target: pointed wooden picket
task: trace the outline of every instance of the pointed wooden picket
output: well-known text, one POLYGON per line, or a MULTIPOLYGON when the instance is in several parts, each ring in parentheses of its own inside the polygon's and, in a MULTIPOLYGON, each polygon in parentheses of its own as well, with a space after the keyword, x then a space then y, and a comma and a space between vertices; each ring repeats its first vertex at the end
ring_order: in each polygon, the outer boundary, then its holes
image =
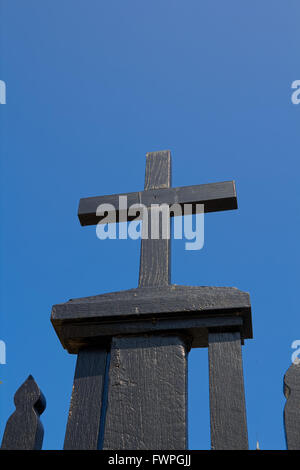
POLYGON ((284 394, 287 399, 284 410, 284 422, 286 442, 288 450, 300 450, 300 361, 296 360, 288 369, 284 377, 284 394))
POLYGON ((7 422, 3 437, 1 449, 4 450, 40 450, 42 447, 44 432, 43 426, 40 420, 40 416, 46 408, 46 401, 44 396, 33 378, 30 374, 27 379, 16 392, 14 396, 14 401, 16 409, 7 422))

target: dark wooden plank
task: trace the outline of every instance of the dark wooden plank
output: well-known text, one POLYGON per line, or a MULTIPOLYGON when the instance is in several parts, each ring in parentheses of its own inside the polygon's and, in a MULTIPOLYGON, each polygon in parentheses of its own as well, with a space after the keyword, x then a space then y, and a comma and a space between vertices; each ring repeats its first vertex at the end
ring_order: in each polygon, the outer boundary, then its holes
POLYGON ((163 449, 174 450, 187 449, 187 347, 183 338, 176 336, 145 336, 113 338, 109 376, 109 389, 104 438, 104 449, 159 450, 163 449))
POLYGON ((193 337, 193 347, 202 347, 207 345, 207 340, 203 341, 203 335, 207 334, 200 329, 212 326, 211 319, 215 318, 217 322, 222 322, 224 317, 231 317, 228 321, 234 327, 234 318, 242 320, 241 330, 243 339, 252 337, 251 311, 249 294, 234 288, 183 286, 175 286, 171 285, 163 288, 150 288, 136 289, 88 298, 84 298, 53 306, 51 321, 62 344, 71 353, 76 353, 77 349, 84 345, 95 342, 100 338, 106 336, 124 333, 146 333, 151 330, 182 328, 189 329, 193 337), (198 327, 194 323, 198 321, 198 327))
POLYGON ((14 396, 14 400, 16 408, 15 412, 11 415, 7 422, 3 437, 1 449, 4 450, 40 450, 42 447, 44 432, 43 426, 40 420, 40 416, 46 408, 46 401, 44 396, 32 376, 30 375, 17 391, 14 396))
MULTIPOLYGON (((240 317, 232 315, 216 317, 204 317, 196 314, 194 317, 185 318, 157 319, 155 317, 147 319, 138 322, 134 321, 130 322, 128 321, 106 322, 99 325, 95 324, 93 333, 90 332, 90 326, 82 324, 67 325, 65 331, 68 331, 71 336, 77 340, 81 337, 86 336, 88 338, 95 335, 95 339, 101 341, 101 338, 106 337, 128 334, 147 334, 151 333, 155 334, 161 331, 184 330, 191 332, 190 336, 193 337, 194 329, 226 328, 237 327, 242 328, 244 320, 240 317)), ((207 342, 204 346, 208 346, 207 342)))
POLYGON ((111 337, 116 335, 143 334, 156 334, 160 332, 172 333, 180 331, 185 334, 188 334, 191 338, 191 347, 198 348, 208 347, 208 331, 212 328, 217 328, 223 331, 230 331, 243 328, 243 318, 235 316, 221 316, 219 317, 180 318, 164 319, 157 319, 154 317, 147 320, 136 322, 121 321, 91 325, 79 324, 64 325, 62 329, 56 329, 62 344, 71 354, 77 354, 80 349, 94 343, 100 343, 103 345, 109 345, 111 337))
POLYGON ((249 294, 235 288, 227 287, 185 286, 170 285, 165 287, 136 289, 78 299, 74 299, 66 303, 54 305, 52 309, 52 320, 84 319, 93 318, 101 318, 105 319, 131 316, 139 318, 141 315, 156 314, 171 314, 181 312, 191 312, 200 311, 204 314, 208 312, 213 312, 218 310, 225 314, 227 310, 238 312, 245 311, 251 312, 249 294))
POLYGON ((171 165, 171 152, 168 150, 162 151, 150 152, 146 154, 146 162, 145 179, 144 190, 146 191, 166 188, 170 188, 172 184, 171 165))
POLYGON ((104 409, 102 397, 103 399, 107 353, 105 349, 95 347, 81 350, 78 354, 73 387, 68 420, 64 445, 65 450, 77 449, 84 450, 89 450, 98 449, 100 438, 100 428, 101 414, 104 409))
POLYGON ((83 297, 72 299, 65 303, 56 305, 74 304, 77 303, 99 303, 108 301, 116 304, 114 308, 119 304, 127 301, 131 302, 135 299, 141 302, 155 298, 155 303, 162 297, 168 296, 168 303, 176 297, 176 301, 185 296, 189 298, 190 296, 204 299, 201 304, 203 308, 209 308, 218 298, 220 302, 222 298, 226 304, 229 300, 233 302, 233 307, 237 305, 234 299, 243 300, 243 305, 245 301, 250 308, 249 294, 234 287, 194 286, 189 286, 172 284, 167 286, 162 286, 143 288, 136 288, 112 292, 93 296, 83 297))
POLYGON ((211 448, 214 450, 244 450, 248 449, 248 443, 244 387, 242 361, 240 332, 215 333, 211 332, 208 337, 209 347, 209 382, 210 404, 211 440, 211 448))
MULTIPOLYGON (((162 224, 159 218, 158 212, 158 239, 151 239, 152 214, 158 210, 154 209, 148 209, 148 239, 141 239, 140 269, 139 272, 139 287, 160 286, 164 286, 170 284, 170 250, 171 238, 162 238, 162 224)), ((148 153, 146 156, 145 191, 171 187, 171 155, 169 151, 148 153)), ((169 226, 165 228, 170 234, 170 220, 163 222, 169 226)), ((161 204, 158 199, 157 203, 161 204)))
POLYGON ((300 361, 296 360, 289 368, 284 377, 284 393, 287 400, 284 409, 284 422, 286 442, 288 450, 300 450, 300 361))
MULTIPOLYGON (((82 226, 101 224, 102 217, 96 215, 97 207, 102 204, 111 204, 116 210, 116 220, 132 220, 136 217, 128 216, 127 210, 119 212, 119 196, 127 196, 127 206, 129 207, 134 204, 144 204, 147 208, 154 204, 167 204, 171 206, 176 203, 181 205, 186 204, 193 204, 192 213, 195 214, 197 208, 196 204, 204 204, 204 213, 237 209, 237 199, 235 185, 235 181, 227 181, 214 183, 172 188, 155 189, 137 192, 100 196, 85 198, 80 199, 78 211, 79 220, 82 226)), ((103 223, 107 223, 111 214, 109 211, 103 223)), ((202 208, 198 207, 201 213, 202 208)))

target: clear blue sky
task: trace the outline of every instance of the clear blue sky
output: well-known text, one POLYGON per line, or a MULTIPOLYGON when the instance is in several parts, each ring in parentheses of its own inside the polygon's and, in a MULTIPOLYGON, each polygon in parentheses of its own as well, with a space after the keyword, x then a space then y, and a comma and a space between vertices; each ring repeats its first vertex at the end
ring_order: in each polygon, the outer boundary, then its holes
MULTIPOLYGON (((205 218, 205 245, 201 251, 184 251, 184 241, 174 241, 172 248, 172 281, 177 284, 231 286, 250 292, 252 304, 254 339, 246 342, 243 353, 250 448, 255 448, 258 439, 262 449, 285 449, 282 414, 285 401, 282 391, 282 377, 290 364, 292 340, 300 339, 299 316, 299 189, 300 107, 291 103, 291 83, 299 78, 300 6, 298 1, 178 0, 63 0, 0 0, 0 78, 7 84, 7 105, 0 105, 1 195, 1 307, 0 338, 7 344, 7 365, 0 365, 1 435, 7 418, 14 409, 13 393, 31 372, 47 397, 47 408, 43 416, 45 430, 44 449, 62 448, 76 357, 63 350, 50 323, 51 306, 72 298, 131 288, 137 285, 139 261, 139 241, 123 240, 98 241, 94 227, 81 227, 76 216, 80 197, 140 190, 144 182, 145 152, 170 148, 173 158, 173 186, 188 185, 235 179, 237 187, 239 210, 208 214, 205 218)), ((207 350, 194 350, 189 355, 189 440, 191 449, 209 449, 209 428, 207 350)))

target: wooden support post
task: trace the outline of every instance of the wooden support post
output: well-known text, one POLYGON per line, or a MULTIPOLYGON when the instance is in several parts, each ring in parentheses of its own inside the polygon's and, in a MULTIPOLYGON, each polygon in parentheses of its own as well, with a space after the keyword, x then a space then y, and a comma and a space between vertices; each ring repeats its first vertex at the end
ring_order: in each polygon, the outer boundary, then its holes
POLYGON ((228 333, 209 333, 208 341, 209 343, 209 383, 210 405, 211 441, 211 448, 214 450, 237 450, 239 449, 244 450, 248 449, 248 442, 244 388, 244 384, 242 363, 241 340, 239 332, 228 333))
POLYGON ((17 391, 14 396, 14 400, 16 408, 15 412, 11 415, 7 422, 3 437, 1 448, 3 450, 40 450, 42 447, 44 432, 43 426, 40 420, 40 416, 46 408, 46 401, 44 396, 32 376, 30 375, 17 391))
POLYGON ((289 368, 284 377, 284 393, 287 400, 284 409, 284 422, 286 442, 288 450, 300 450, 300 363, 297 359, 289 368))
MULTIPOLYGON (((104 449, 187 449, 187 350, 184 340, 176 335, 165 336, 159 333, 158 335, 127 336, 114 337, 112 342, 111 359, 109 375, 109 388, 104 441, 104 449)), ((160 287, 170 284, 170 238, 162 239, 162 223, 159 224, 159 239, 151 239, 151 222, 149 227, 148 239, 142 239, 140 265, 139 287, 160 287)), ((145 181, 145 191, 163 188, 169 188, 171 183, 171 160, 170 151, 147 154, 145 181)), ((153 208, 148 210, 148 220, 151 221, 151 213, 153 208)))
POLYGON ((176 336, 150 335, 135 337, 118 337, 113 339, 109 377, 109 389, 104 440, 104 449, 162 450, 164 449, 175 450, 187 449, 187 347, 183 338, 176 336))
POLYGON ((95 450, 102 444, 98 442, 101 440, 100 432, 101 414, 103 410, 103 393, 104 389, 107 354, 106 349, 96 348, 84 348, 78 354, 68 420, 64 445, 65 450, 79 449, 80 450, 95 450))

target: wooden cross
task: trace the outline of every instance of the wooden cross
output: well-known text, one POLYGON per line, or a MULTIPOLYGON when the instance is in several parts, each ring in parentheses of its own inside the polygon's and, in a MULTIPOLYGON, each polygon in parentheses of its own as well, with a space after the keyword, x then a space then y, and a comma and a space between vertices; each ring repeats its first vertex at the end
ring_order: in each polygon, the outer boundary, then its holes
MULTIPOLYGON (((161 227, 159 239, 141 239, 139 286, 135 289, 73 300, 53 307, 51 321, 63 346, 71 353, 78 355, 64 449, 187 449, 187 356, 190 347, 209 347, 209 361, 211 432, 212 448, 244 449, 248 447, 241 353, 241 340, 252 337, 251 311, 249 295, 234 288, 177 286, 170 284, 170 239, 162 238, 161 227)), ((175 188, 171 188, 171 156, 169 151, 147 153, 145 184, 144 192, 127 193, 128 206, 142 202, 151 213, 151 204, 193 204, 193 214, 197 209, 197 204, 204 204, 204 212, 234 209, 238 208, 234 182, 227 182, 175 188)), ((81 225, 93 225, 101 221, 96 212, 99 204, 108 203, 117 208, 120 195, 114 195, 81 199, 78 214, 81 225)), ((117 212, 117 221, 130 220, 129 214, 117 212)))
MULTIPOLYGON (((143 204, 148 208, 155 204, 166 204, 170 206, 175 203, 180 205, 191 204, 194 214, 198 205, 204 204, 205 212, 218 211, 237 208, 235 185, 233 181, 184 187, 171 188, 171 156, 169 151, 149 153, 146 156, 145 190, 141 192, 86 198, 80 200, 78 214, 81 225, 95 225, 102 220, 96 215, 97 207, 103 204, 109 204, 116 209, 116 219, 120 222, 119 200, 120 196, 126 196, 128 207, 134 204, 143 204)), ((142 239, 141 248, 139 287, 158 286, 164 286, 170 284, 170 239, 151 240, 149 235, 149 239, 142 239)), ((127 212, 121 216, 123 221, 131 219, 127 212)), ((110 215, 108 211, 107 218, 110 215)))

